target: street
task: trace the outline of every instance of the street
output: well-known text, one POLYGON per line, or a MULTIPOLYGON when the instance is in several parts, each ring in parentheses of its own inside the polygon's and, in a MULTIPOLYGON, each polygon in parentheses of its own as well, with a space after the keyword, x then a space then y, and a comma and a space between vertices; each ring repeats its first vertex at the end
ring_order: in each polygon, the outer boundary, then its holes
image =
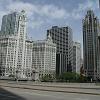
POLYGON ((44 91, 35 90, 23 89, 17 88, 5 87, 1 87, 0 90, 0 100, 100 100, 100 96, 98 95, 81 94, 69 93, 54 92, 44 91))

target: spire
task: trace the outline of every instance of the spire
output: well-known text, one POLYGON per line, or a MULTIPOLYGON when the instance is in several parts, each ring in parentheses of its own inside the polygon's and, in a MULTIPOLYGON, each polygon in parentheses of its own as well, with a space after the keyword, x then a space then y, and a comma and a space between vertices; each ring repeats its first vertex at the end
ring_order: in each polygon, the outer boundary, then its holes
POLYGON ((48 34, 47 39, 47 40, 52 41, 52 36, 51 38, 50 34, 48 34))
POLYGON ((24 14, 25 12, 25 10, 23 10, 20 12, 24 14))

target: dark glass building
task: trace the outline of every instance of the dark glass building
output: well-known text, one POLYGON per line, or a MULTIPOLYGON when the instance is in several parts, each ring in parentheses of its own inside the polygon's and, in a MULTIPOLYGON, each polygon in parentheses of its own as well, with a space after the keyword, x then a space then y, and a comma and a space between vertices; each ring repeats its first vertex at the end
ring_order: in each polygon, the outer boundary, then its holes
POLYGON ((83 55, 84 59, 84 66, 85 74, 86 76, 91 78, 95 80, 100 77, 99 72, 100 74, 99 64, 100 66, 99 62, 100 64, 100 59, 99 61, 100 56, 99 41, 99 33, 100 31, 99 22, 96 16, 95 16, 93 11, 92 10, 88 10, 86 15, 85 18, 84 20, 83 18, 83 51, 84 55, 83 53, 84 57, 83 55))
POLYGON ((47 37, 50 33, 50 37, 51 36, 53 41, 56 45, 57 49, 56 54, 56 71, 57 75, 59 75, 63 73, 64 72, 68 71, 72 71, 72 67, 73 61, 72 62, 73 58, 73 49, 72 34, 72 29, 69 27, 63 27, 53 26, 51 29, 47 30, 47 37))

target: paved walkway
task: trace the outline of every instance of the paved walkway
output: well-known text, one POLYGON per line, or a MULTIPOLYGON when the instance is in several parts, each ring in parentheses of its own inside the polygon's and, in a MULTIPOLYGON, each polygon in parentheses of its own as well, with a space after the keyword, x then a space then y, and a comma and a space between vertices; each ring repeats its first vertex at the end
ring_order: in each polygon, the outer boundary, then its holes
POLYGON ((67 88, 65 87, 69 88, 67 87, 72 88, 78 88, 89 89, 87 88, 92 89, 100 89, 100 84, 99 82, 97 86, 97 83, 61 83, 47 82, 39 82, 25 81, 18 81, 20 82, 12 81, 0 81, 0 83, 7 83, 12 84, 16 84, 16 83, 21 85, 25 85, 38 86, 45 86, 52 87, 56 87, 67 88))
POLYGON ((14 88, 6 87, 2 87, 4 88, 0 88, 0 100, 100 100, 100 95, 95 95, 83 94, 69 93, 58 92, 46 91, 33 90, 27 89, 14 88))
POLYGON ((53 83, 31 83, 27 82, 29 83, 25 83, 19 82, 20 83, 12 82, 7 82, 9 83, 5 82, 1 82, 0 85, 2 87, 9 87, 16 88, 29 89, 34 90, 49 91, 57 92, 72 93, 87 94, 96 95, 100 95, 100 86, 96 86, 92 84, 91 85, 87 84, 89 85, 83 84, 77 84, 79 83, 75 84, 69 84, 65 85, 67 84, 63 84, 59 83, 61 84, 53 83))

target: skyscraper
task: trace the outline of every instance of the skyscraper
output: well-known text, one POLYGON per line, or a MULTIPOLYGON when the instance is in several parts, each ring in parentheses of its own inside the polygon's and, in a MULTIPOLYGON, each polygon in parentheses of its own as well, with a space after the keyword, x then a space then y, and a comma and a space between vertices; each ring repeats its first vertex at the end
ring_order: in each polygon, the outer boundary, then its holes
POLYGON ((68 71, 72 71, 72 67, 71 69, 73 63, 72 59, 73 61, 73 52, 72 54, 73 50, 72 35, 72 29, 69 27, 63 27, 53 26, 52 28, 47 30, 47 37, 50 33, 50 37, 51 35, 53 42, 56 44, 57 48, 56 54, 57 52, 56 57, 56 71, 57 75, 62 74, 64 72, 68 71))
POLYGON ((73 68, 72 66, 73 72, 80 73, 81 63, 81 44, 78 42, 73 42, 73 68))
POLYGON ((100 32, 99 21, 97 17, 95 16, 93 11, 92 10, 88 10, 84 20, 83 21, 83 51, 84 55, 83 53, 84 57, 83 55, 84 59, 84 65, 85 75, 95 80, 96 78, 100 76, 99 74, 100 72, 98 72, 99 68, 99 64, 100 60, 99 61, 100 54, 99 45, 100 47, 98 36, 100 32))
POLYGON ((16 76, 17 73, 20 78, 26 78, 27 74, 26 76, 26 68, 27 70, 28 66, 31 71, 30 66, 32 67, 32 56, 31 58, 32 54, 31 55, 32 51, 32 43, 28 41, 26 41, 26 15, 24 10, 20 11, 22 12, 16 12, 6 15, 3 16, 1 29, 0 38, 0 66, 2 70, 1 73, 2 71, 1 75, 4 76, 12 76, 10 75, 16 76), (24 62, 27 61, 27 64, 24 62))

